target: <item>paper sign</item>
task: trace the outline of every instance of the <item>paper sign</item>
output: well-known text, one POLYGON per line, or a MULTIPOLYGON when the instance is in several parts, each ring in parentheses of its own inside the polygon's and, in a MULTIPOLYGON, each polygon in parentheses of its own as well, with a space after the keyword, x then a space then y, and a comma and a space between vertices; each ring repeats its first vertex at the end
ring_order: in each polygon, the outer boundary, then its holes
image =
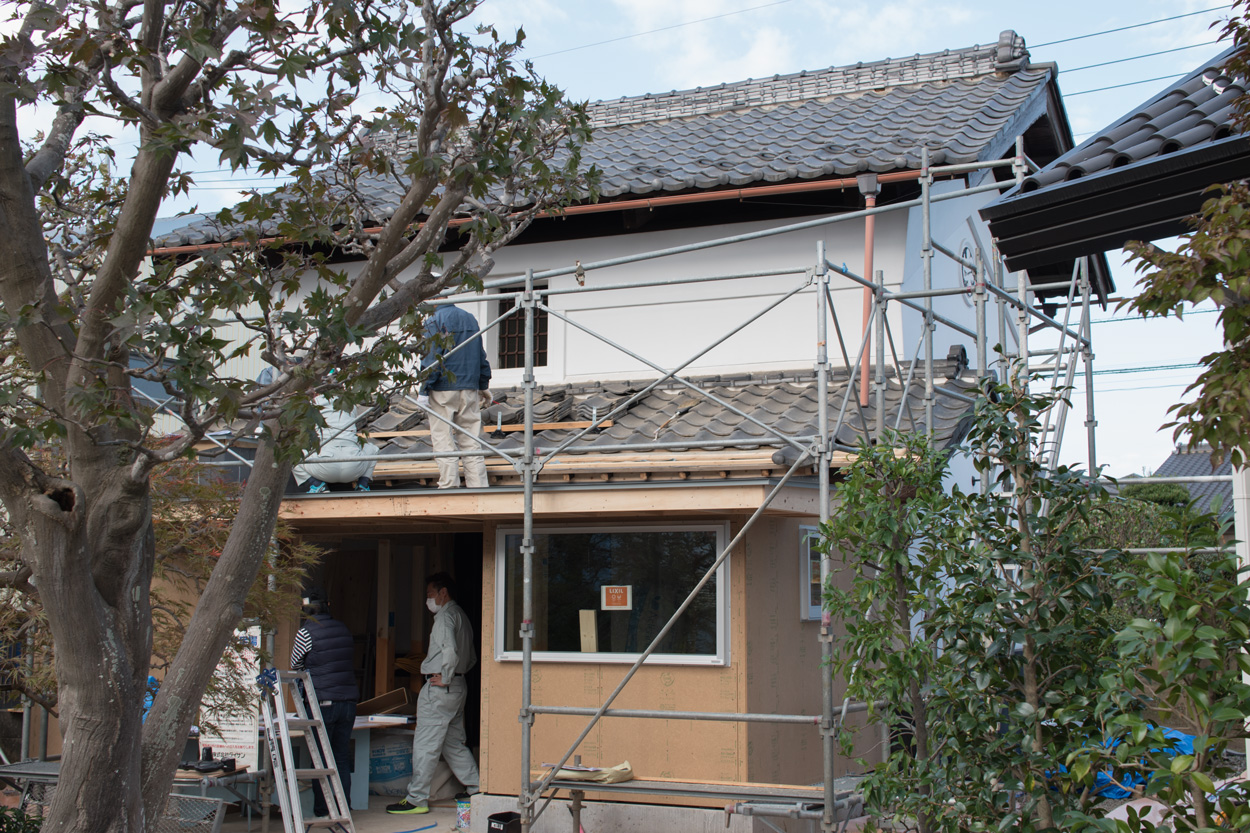
POLYGON ((601 610, 608 611, 627 611, 632 610, 632 585, 603 585, 601 589, 601 610))
MULTIPOLYGON (((259 763, 258 751, 259 699, 253 699, 251 707, 242 713, 231 711, 218 713, 206 707, 204 717, 219 727, 217 732, 205 731, 201 736, 201 746, 211 746, 215 758, 235 757, 238 766, 247 766, 255 771, 259 763)), ((235 631, 241 645, 235 663, 223 662, 215 672, 221 677, 239 682, 248 683, 255 679, 260 670, 259 651, 261 631, 257 626, 244 631, 235 631)))

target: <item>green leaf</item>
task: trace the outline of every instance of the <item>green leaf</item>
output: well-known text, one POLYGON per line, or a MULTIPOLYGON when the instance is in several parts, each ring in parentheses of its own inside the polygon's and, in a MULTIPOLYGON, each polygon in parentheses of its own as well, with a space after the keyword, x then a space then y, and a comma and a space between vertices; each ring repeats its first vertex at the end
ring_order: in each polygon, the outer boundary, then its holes
POLYGON ((1179 755, 1172 759, 1169 766, 1170 771, 1174 774, 1179 774, 1190 769, 1194 762, 1195 758, 1191 755, 1179 755))

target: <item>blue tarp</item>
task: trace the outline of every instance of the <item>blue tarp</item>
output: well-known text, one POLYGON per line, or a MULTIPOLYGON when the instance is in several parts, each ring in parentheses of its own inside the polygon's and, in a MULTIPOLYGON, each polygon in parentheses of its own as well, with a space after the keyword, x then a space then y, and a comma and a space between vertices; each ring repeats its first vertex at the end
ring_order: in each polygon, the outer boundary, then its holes
MULTIPOLYGON (((1109 799, 1123 799, 1132 797, 1130 788, 1146 782, 1147 776, 1137 772, 1126 772, 1118 783, 1109 772, 1101 771, 1096 773, 1092 795, 1109 799)), ((1192 755, 1194 751, 1194 736, 1183 733, 1163 726, 1162 730, 1164 737, 1171 741, 1171 750, 1174 755, 1192 755)), ((1117 739, 1105 742, 1106 748, 1113 748, 1119 744, 1117 739)))

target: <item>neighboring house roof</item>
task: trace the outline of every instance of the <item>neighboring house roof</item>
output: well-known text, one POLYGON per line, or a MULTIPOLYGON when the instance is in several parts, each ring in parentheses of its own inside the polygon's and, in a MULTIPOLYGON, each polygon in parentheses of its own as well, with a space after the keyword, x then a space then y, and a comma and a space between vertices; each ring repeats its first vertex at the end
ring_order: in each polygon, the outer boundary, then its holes
MULTIPOLYGON (((929 148, 932 164, 952 164, 1000 158, 1011 149, 1015 138, 1056 107, 1053 65, 1029 65, 1023 39, 1009 30, 994 44, 680 91, 589 103, 595 137, 583 153, 585 163, 602 169, 601 198, 724 188, 920 168, 922 148, 929 148)), ((403 187, 380 175, 357 183, 368 214, 362 221, 382 224, 402 199, 403 187)), ((200 245, 231 238, 238 230, 220 229, 211 218, 197 220, 155 238, 157 247, 200 245)))
MULTIPOLYGON (((1204 447, 1193 451, 1186 451, 1178 447, 1154 473, 1155 476, 1179 477, 1226 475, 1232 474, 1231 464, 1227 458, 1219 465, 1213 468, 1210 447, 1204 447)), ((1182 484, 1187 488, 1196 508, 1202 512, 1211 512, 1217 499, 1220 505, 1220 515, 1226 515, 1232 513, 1232 482, 1200 482, 1182 484)), ((1121 488, 1132 481, 1123 480, 1121 488)))
MULTIPOLYGON (((797 453, 759 423, 787 436, 801 438, 805 447, 818 432, 818 399, 815 373, 797 372, 711 376, 689 380, 698 391, 671 379, 647 391, 653 380, 582 383, 542 386, 535 393, 535 423, 588 421, 634 399, 610 427, 588 434, 545 465, 543 476, 637 477, 644 472, 652 479, 698 480, 691 472, 704 471, 716 478, 781 474, 797 459, 797 453), (604 452, 606 446, 669 443, 669 449, 604 452), (682 447, 682 442, 715 444, 715 449, 682 447)), ((934 442, 942 448, 962 440, 972 412, 968 403, 943 393, 975 396, 975 380, 962 362, 949 359, 935 362, 934 442)), ((393 397, 388 411, 367 424, 383 455, 430 452, 426 418, 406 394, 393 397), (409 432, 406 436, 384 437, 377 432, 409 432)), ((876 438, 875 391, 861 413, 854 393, 847 399, 848 376, 835 370, 828 389, 831 419, 845 408, 846 418, 834 441, 846 447, 856 447, 862 437, 876 438)), ((522 390, 494 390, 498 402, 483 413, 483 436, 491 444, 518 457, 523 447, 523 431, 492 433, 495 426, 515 426, 523 421, 522 390)), ((924 430, 924 385, 913 379, 904 400, 897 378, 891 378, 886 395, 886 428, 894 428, 901 405, 903 431, 924 430)), ((398 482, 438 478, 433 460, 379 462, 374 480, 398 482)), ((535 446, 548 453, 578 431, 567 427, 535 431, 535 446)), ((516 476, 506 461, 486 456, 495 483, 516 476)))
POLYGON ((1189 231, 1185 219, 1199 211, 1208 186, 1250 176, 1250 135, 1234 132, 1234 101, 1245 92, 1245 81, 1227 78, 1220 69, 1235 52, 1233 48, 1215 57, 1039 171, 982 211, 1011 270, 1034 270, 1056 261, 1118 249, 1128 240, 1152 240, 1189 231))

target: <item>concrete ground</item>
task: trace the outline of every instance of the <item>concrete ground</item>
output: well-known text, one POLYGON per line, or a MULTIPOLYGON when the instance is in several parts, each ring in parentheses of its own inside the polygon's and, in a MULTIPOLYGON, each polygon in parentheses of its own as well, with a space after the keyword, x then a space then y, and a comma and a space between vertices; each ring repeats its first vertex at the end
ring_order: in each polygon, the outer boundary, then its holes
MULTIPOLYGON (((431 833, 446 833, 455 829, 456 821, 455 804, 453 800, 434 802, 429 814, 399 815, 388 814, 385 809, 387 804, 395 802, 398 798, 370 795, 368 810, 353 812, 352 817, 356 833, 411 833, 421 830, 431 833)), ((258 833, 261 829, 261 819, 253 818, 249 826, 248 818, 236 811, 228 814, 222 827, 222 833, 258 833)), ((269 833, 283 833, 283 822, 275 807, 269 822, 269 833)))

